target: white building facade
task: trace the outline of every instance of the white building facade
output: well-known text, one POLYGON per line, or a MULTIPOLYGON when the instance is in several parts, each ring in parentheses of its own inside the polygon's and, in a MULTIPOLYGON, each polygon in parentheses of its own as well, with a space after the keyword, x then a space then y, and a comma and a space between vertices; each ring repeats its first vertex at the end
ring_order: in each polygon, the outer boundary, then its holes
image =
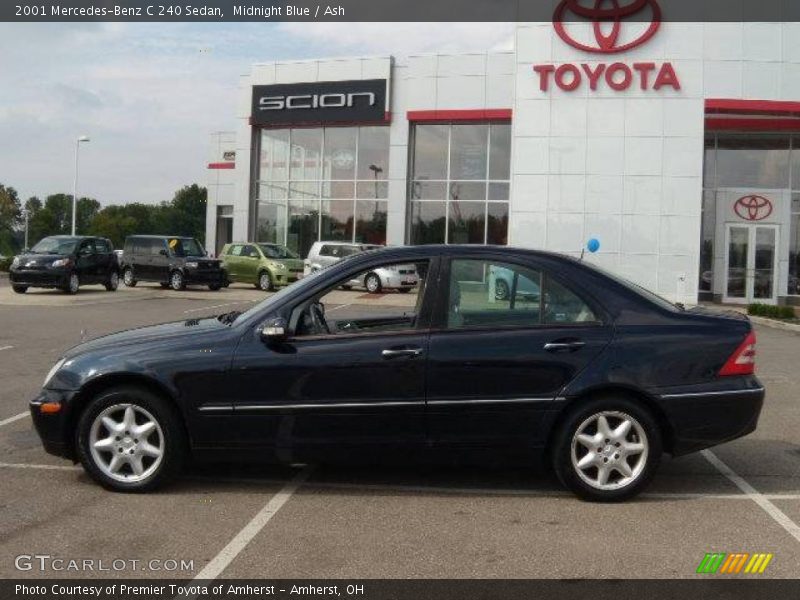
POLYGON ((505 244, 582 255, 591 239, 600 243, 597 252, 584 252, 587 259, 675 301, 693 304, 699 300, 800 304, 800 25, 793 23, 675 23, 661 20, 657 3, 648 2, 651 18, 603 29, 590 22, 518 23, 513 52, 339 59, 257 64, 242 78, 236 135, 214 134, 207 225, 208 247, 219 249, 225 241, 281 242, 302 255, 317 240, 399 244, 444 243, 505 244), (221 156, 235 151, 235 166, 221 156))

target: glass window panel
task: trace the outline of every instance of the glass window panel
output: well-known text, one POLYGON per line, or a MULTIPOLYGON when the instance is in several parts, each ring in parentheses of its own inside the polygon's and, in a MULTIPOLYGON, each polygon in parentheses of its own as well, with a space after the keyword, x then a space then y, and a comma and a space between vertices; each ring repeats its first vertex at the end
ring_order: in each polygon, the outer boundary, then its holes
POLYGON ((331 241, 352 241, 354 213, 354 202, 351 200, 324 200, 322 204, 321 229, 321 239, 331 241))
POLYGON ((388 175, 388 165, 390 144, 389 139, 389 127, 381 126, 361 127, 359 131, 358 152, 358 179, 386 179, 388 175))
POLYGON ((486 243, 496 245, 506 245, 508 237, 508 216, 509 212, 507 203, 488 203, 488 210, 487 237, 486 243))
POLYGON ((387 201, 363 200, 356 201, 356 236, 355 241, 359 243, 386 245, 386 232, 388 205, 387 201))
POLYGON ((789 188, 789 136, 745 136, 719 136, 716 157, 716 186, 721 187, 784 188, 789 188))
POLYGON ((446 182, 438 182, 416 181, 412 183, 411 196, 412 199, 435 200, 444 200, 447 196, 447 186, 446 182))
POLYGON ((449 198, 453 200, 486 200, 486 183, 469 182, 461 181, 455 181, 450 183, 449 188, 449 198))
POLYGON ((260 168, 259 179, 266 180, 284 180, 288 179, 289 145, 289 130, 285 129, 279 130, 261 129, 260 168))
POLYGON ((599 321, 588 305, 573 292, 551 277, 546 277, 544 304, 542 315, 543 323, 550 324, 579 323, 591 323, 599 321))
POLYGON ((700 271, 699 291, 704 292, 709 292, 713 291, 714 242, 716 225, 716 197, 714 191, 705 191, 703 195, 702 205, 701 228, 700 271))
POLYGON ((286 206, 269 202, 259 202, 257 209, 257 221, 256 240, 260 242, 278 243, 282 244, 284 240, 286 228, 286 206))
POLYGON ((705 138, 704 147, 704 160, 703 185, 708 188, 715 187, 715 182, 716 154, 715 150, 716 142, 716 135, 710 135, 705 138))
POLYGON ((304 200, 294 199, 288 201, 288 213, 287 246, 302 256, 306 256, 312 245, 318 238, 319 216, 318 200, 304 200))
POLYGON ((411 243, 416 245, 423 244, 440 244, 445 242, 446 202, 411 202, 411 243))
POLYGON ((299 182, 291 182, 289 186, 289 198, 300 199, 318 198, 320 195, 320 182, 316 181, 301 181, 299 182))
POLYGON ((354 197, 354 192, 355 186, 354 182, 338 181, 322 181, 322 198, 351 199, 354 197))
POLYGON ((260 182, 258 188, 258 197, 260 201, 278 200, 285 199, 288 194, 288 182, 282 181, 277 181, 273 182, 260 182))
POLYGON ((388 182, 384 181, 364 181, 362 182, 358 182, 357 187, 357 197, 364 199, 369 198, 380 199, 384 199, 388 198, 388 182))
POLYGON ((323 130, 319 128, 311 128, 309 129, 293 129, 291 135, 291 149, 290 180, 319 180, 321 175, 321 158, 323 130))
POLYGON ((453 202, 448 203, 448 244, 483 244, 485 236, 485 202, 453 202))
POLYGON ((450 148, 450 178, 456 180, 460 179, 475 180, 486 179, 487 155, 488 125, 452 125, 450 148))
POLYGON ((335 128, 326 128, 324 138, 324 168, 323 179, 330 180, 351 180, 355 178, 356 158, 356 141, 358 130, 353 127, 339 127, 335 128))
POLYGON ((800 214, 794 214, 791 216, 790 227, 789 250, 789 263, 788 294, 795 295, 800 295, 800 214))
POLYGON ((448 136, 449 125, 415 125, 413 177, 418 180, 443 180, 447 178, 448 136))
POLYGON ((488 200, 509 200, 509 183, 489 183, 489 189, 488 200))
POLYGON ((496 180, 506 180, 510 179, 511 128, 511 124, 493 124, 490 130, 490 154, 489 179, 496 180))

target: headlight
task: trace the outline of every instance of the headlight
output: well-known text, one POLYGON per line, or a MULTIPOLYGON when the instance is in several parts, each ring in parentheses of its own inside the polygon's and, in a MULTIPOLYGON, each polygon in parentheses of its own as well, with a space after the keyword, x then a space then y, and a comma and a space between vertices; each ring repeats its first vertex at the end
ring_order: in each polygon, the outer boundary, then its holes
POLYGON ((19 258, 18 256, 15 256, 12 261, 10 268, 14 268, 18 267, 20 263, 19 258))
POLYGON ((277 270, 285 270, 286 268, 284 264, 273 262, 269 262, 268 265, 271 268, 277 270))
POLYGON ((63 258, 65 259, 60 259, 56 260, 51 263, 51 267, 55 268, 66 267, 70 265, 71 263, 71 259, 69 258, 63 258))
POLYGON ((66 359, 62 358, 51 368, 46 377, 41 387, 46 387, 49 382, 59 369, 64 365, 65 360, 66 359))
POLYGON ((186 268, 190 268, 193 269, 198 267, 198 262, 192 261, 185 263, 186 268))

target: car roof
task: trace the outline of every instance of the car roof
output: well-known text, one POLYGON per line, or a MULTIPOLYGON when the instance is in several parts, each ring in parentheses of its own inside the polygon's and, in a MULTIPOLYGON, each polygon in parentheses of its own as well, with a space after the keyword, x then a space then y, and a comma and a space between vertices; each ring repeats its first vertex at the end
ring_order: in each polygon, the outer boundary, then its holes
POLYGON ((164 235, 138 234, 126 236, 126 239, 184 239, 196 239, 191 236, 175 235, 164 235))

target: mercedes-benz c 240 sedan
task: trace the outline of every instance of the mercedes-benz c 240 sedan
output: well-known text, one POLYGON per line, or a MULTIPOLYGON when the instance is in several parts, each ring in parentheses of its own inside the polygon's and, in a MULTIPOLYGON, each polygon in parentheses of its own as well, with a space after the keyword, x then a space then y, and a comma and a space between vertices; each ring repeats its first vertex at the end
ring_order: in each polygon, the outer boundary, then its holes
POLYGON ((612 501, 633 497, 652 480, 663 451, 678 456, 739 437, 755 430, 765 392, 754 373, 755 335, 746 316, 683 309, 585 262, 560 255, 501 247, 426 246, 383 249, 357 254, 280 291, 248 311, 141 328, 96 339, 68 350, 47 375, 41 394, 30 404, 34 422, 47 451, 82 463, 89 475, 108 488, 120 491, 148 491, 170 480, 190 460, 314 462, 437 459, 483 462, 545 459, 565 486, 585 499, 612 501), (415 264, 421 282, 413 294, 393 296, 396 306, 346 299, 338 288, 362 273, 399 264, 415 264), (508 274, 509 294, 497 295, 495 272, 508 274))

